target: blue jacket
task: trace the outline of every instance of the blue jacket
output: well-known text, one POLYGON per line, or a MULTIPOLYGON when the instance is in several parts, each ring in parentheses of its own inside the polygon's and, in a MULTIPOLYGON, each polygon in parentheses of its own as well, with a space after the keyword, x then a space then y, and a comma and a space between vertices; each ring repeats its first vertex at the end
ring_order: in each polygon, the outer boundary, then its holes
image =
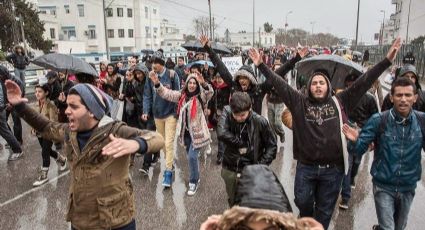
MULTIPOLYGON (((143 113, 161 119, 168 117, 171 115, 176 116, 176 103, 170 102, 156 95, 155 87, 151 80, 148 77, 144 87, 143 108, 143 113)), ((159 78, 162 85, 167 88, 174 90, 180 90, 180 84, 179 77, 177 73, 173 71, 174 73, 174 77, 171 77, 170 70, 164 68, 163 72, 159 74, 159 78)))
MULTIPOLYGON (((368 148, 369 144, 373 141, 377 141, 378 145, 375 148, 374 159, 372 164, 371 173, 373 179, 373 183, 388 190, 398 192, 402 192, 414 190, 417 182, 421 177, 421 148, 424 148, 423 138, 420 126, 420 122, 413 111, 410 113, 405 122, 402 122, 402 117, 392 108, 386 122, 386 126, 383 133, 380 134, 381 113, 377 113, 372 116, 363 128, 356 143, 350 146, 351 150, 356 154, 362 155, 368 148)), ((421 116, 425 116, 425 113, 417 112, 421 116)))

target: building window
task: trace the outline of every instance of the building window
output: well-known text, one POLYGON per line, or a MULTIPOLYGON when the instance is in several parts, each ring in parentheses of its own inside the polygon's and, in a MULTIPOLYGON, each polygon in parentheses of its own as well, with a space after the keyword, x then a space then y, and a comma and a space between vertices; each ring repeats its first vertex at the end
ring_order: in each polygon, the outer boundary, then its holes
POLYGON ((269 38, 269 43, 272 44, 272 38, 269 38))
POLYGON ((89 34, 88 32, 89 38, 90 39, 96 39, 96 31, 94 26, 89 26, 89 32, 88 30, 89 34))
POLYGON ((118 29, 118 37, 120 38, 124 38, 124 29, 118 29))
POLYGON ((107 13, 107 17, 113 17, 113 9, 111 8, 107 8, 107 12, 105 13, 107 13))
POLYGON ((123 8, 117 8, 117 16, 119 17, 123 17, 123 8))
POLYGON ((155 14, 156 16, 157 11, 158 10, 154 8, 153 10, 153 14, 155 14))
POLYGON ((65 5, 64 7, 66 15, 67 14, 71 13, 70 12, 69 5, 65 5))
POLYGON ((77 6, 79 14, 79 17, 84 17, 84 5, 81 4, 77 5, 77 6))
POLYGON ((55 39, 55 29, 54 28, 50 28, 50 35, 51 39, 55 39))
POLYGON ((147 20, 148 16, 149 10, 147 6, 145 6, 145 17, 147 20))
POLYGON ((108 29, 108 38, 114 38, 114 30, 112 29, 108 29))
POLYGON ((150 34, 150 27, 149 26, 145 26, 146 36, 148 39, 151 35, 150 34))
POLYGON ((133 36, 133 29, 128 29, 128 36, 129 38, 133 38, 134 34, 133 36))
POLYGON ((158 29, 157 27, 154 27, 153 30, 155 34, 157 33, 158 29))
POLYGON ((131 8, 128 8, 127 11, 127 16, 129 17, 133 17, 133 12, 131 8))
POLYGON ((51 9, 50 14, 52 15, 56 15, 56 9, 51 9))

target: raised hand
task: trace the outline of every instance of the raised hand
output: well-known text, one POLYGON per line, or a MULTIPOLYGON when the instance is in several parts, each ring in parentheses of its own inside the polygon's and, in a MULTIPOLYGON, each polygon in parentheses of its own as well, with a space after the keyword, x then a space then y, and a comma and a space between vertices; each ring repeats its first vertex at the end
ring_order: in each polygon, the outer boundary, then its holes
POLYGON ((305 47, 299 51, 298 50, 298 54, 302 57, 300 58, 303 58, 308 55, 309 51, 308 47, 305 47))
POLYGON ((257 66, 259 66, 262 62, 262 56, 257 49, 253 48, 251 48, 248 53, 250 58, 252 59, 253 63, 257 66))
POLYGON ((111 142, 110 141, 102 150, 102 154, 105 155, 111 156, 115 158, 134 153, 139 150, 140 146, 138 142, 134 140, 129 140, 115 137, 112 133, 109 135, 111 142))
POLYGON ((11 105, 15 105, 28 102, 28 99, 21 96, 22 94, 22 92, 20 88, 14 81, 10 80, 6 80, 5 82, 5 86, 6 86, 8 100, 11 105))
POLYGON ((196 74, 195 72, 195 77, 199 84, 202 85, 206 82, 205 81, 203 75, 198 72, 196 74))
POLYGON ((342 128, 342 131, 346 137, 348 139, 353 142, 356 142, 358 138, 359 134, 358 130, 355 129, 346 124, 344 124, 342 128))
POLYGON ((160 84, 160 79, 159 81, 158 73, 157 75, 154 71, 150 71, 152 72, 149 72, 149 76, 150 80, 155 84, 153 85, 157 85, 160 84))
POLYGON ((207 45, 210 46, 208 37, 205 35, 201 35, 199 39, 199 40, 202 45, 203 46, 207 45))
POLYGON ((386 58, 392 62, 394 61, 400 48, 401 48, 401 39, 399 36, 394 42, 388 52, 386 57, 388 57, 386 58))

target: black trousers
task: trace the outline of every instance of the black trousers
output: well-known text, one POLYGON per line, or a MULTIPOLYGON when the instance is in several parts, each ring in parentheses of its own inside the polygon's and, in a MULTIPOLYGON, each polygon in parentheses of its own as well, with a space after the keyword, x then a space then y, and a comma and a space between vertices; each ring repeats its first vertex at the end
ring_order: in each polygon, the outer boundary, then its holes
POLYGON ((42 153, 42 167, 47 168, 50 166, 50 157, 54 158, 55 160, 58 158, 58 154, 56 151, 52 150, 52 145, 54 144, 50 141, 42 138, 38 138, 38 140, 42 149, 41 155, 42 153))

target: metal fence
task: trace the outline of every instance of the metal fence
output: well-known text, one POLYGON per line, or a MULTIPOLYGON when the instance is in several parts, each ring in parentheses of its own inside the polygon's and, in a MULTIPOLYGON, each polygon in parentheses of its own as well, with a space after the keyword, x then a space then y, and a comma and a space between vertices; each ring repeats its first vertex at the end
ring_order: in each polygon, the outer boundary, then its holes
MULTIPOLYGON (((402 65, 402 59, 404 55, 408 52, 412 52, 416 60, 415 65, 417 69, 418 74, 421 80, 425 80, 425 49, 424 44, 410 44, 408 45, 402 45, 401 49, 398 54, 396 59, 395 64, 402 65)), ((365 50, 369 50, 369 63, 374 64, 382 60, 386 55, 391 45, 375 45, 373 46, 358 46, 357 50, 363 53, 365 50)))

